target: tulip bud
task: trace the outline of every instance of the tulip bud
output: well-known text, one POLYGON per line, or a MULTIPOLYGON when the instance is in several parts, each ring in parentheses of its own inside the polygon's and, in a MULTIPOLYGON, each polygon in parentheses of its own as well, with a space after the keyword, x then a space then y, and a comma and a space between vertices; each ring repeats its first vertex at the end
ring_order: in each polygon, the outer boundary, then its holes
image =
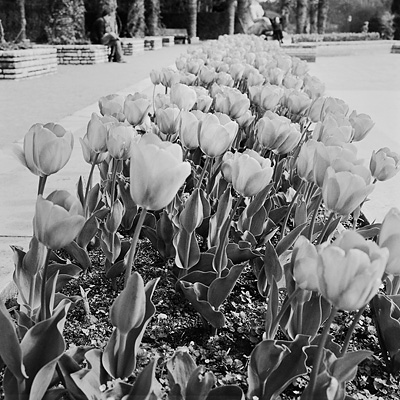
POLYGON ((121 122, 125 120, 125 116, 123 113, 124 103, 125 99, 122 95, 112 94, 100 98, 98 103, 99 105, 100 112, 103 116, 108 115, 114 116, 117 120, 121 122))
POLYGON ((164 142, 157 136, 150 133, 145 133, 141 138, 139 142, 133 144, 130 166, 130 191, 133 201, 139 206, 148 210, 160 210, 170 203, 191 172, 191 168, 189 162, 182 162, 182 148, 177 144, 173 144, 169 142, 164 142))
POLYGON ((317 291, 319 290, 318 276, 317 272, 318 268, 318 254, 315 246, 304 236, 300 236, 297 240, 293 249, 291 260, 293 271, 293 277, 299 287, 304 290, 317 291))
POLYGON ((377 292, 382 282, 382 278, 388 258, 389 252, 386 248, 380 249, 376 243, 366 240, 359 234, 354 231, 346 231, 338 237, 334 243, 319 250, 319 262, 318 271, 319 289, 323 297, 338 308, 347 311, 353 311, 361 308, 368 303, 377 292))
POLYGON ((148 115, 151 105, 149 99, 145 96, 138 93, 133 94, 135 95, 128 95, 125 100, 123 112, 126 117, 127 121, 134 127, 142 124, 148 115))
POLYGON ((200 83, 207 86, 211 84, 216 78, 216 73, 214 68, 206 66, 202 66, 199 71, 198 74, 198 78, 200 83))
POLYGON ((178 134, 179 125, 180 121, 180 109, 173 107, 169 107, 164 109, 156 109, 156 118, 157 124, 160 130, 163 134, 173 136, 178 134))
POLYGON ((175 83, 179 83, 180 81, 180 73, 170 68, 163 68, 161 71, 161 83, 166 87, 172 87, 175 83))
POLYGON ((72 151, 74 142, 72 133, 64 129, 61 125, 50 123, 43 125, 38 123, 32 126, 24 137, 23 150, 16 144, 12 150, 17 159, 33 173, 39 176, 47 176, 55 173, 64 167, 70 158, 72 151))
POLYGON ((199 132, 199 145, 202 151, 208 156, 212 158, 222 155, 226 151, 228 150, 236 136, 238 129, 238 124, 230 119, 227 115, 219 113, 217 114, 206 114, 203 119, 201 125, 199 132))
POLYGON ((137 135, 138 135, 135 129, 131 125, 127 125, 122 123, 115 124, 117 125, 112 125, 109 129, 109 133, 107 141, 107 145, 108 151, 110 156, 118 160, 125 160, 129 158, 131 153, 131 149, 132 143, 137 135))
POLYGON ((101 153, 97 153, 92 150, 89 144, 89 143, 88 139, 86 134, 83 138, 79 138, 81 145, 83 155, 84 159, 87 163, 92 164, 95 162, 95 166, 96 165, 101 163, 107 158, 108 154, 107 152, 101 153))
POLYGON ((77 199, 65 191, 55 191, 45 199, 40 194, 37 199, 35 216, 33 222, 34 228, 34 234, 38 241, 50 249, 55 250, 62 248, 71 243, 81 230, 85 222, 84 216, 78 214, 82 212, 82 207, 77 199))
POLYGON ((365 114, 358 114, 355 110, 349 115, 349 120, 354 130, 353 141, 357 142, 362 140, 368 134, 375 124, 372 120, 369 115, 365 114))
POLYGON ((188 111, 182 111, 180 115, 180 123, 179 136, 183 147, 191 150, 195 149, 199 146, 198 137, 199 121, 197 117, 192 113, 188 111))
POLYGON ((364 178, 358 174, 347 171, 336 172, 332 167, 328 167, 324 179, 322 189, 322 195, 325 206, 330 210, 334 211, 343 216, 347 216, 357 208, 364 201, 374 188, 374 185, 367 184, 364 178))
POLYGON ((370 170, 372 175, 376 180, 380 181, 384 181, 390 179, 398 173, 400 169, 400 155, 394 152, 391 152, 389 148, 385 147, 377 151, 378 152, 373 151, 370 162, 370 170))
POLYGON ((265 84, 262 88, 260 92, 260 100, 259 105, 265 110, 274 110, 279 103, 282 97, 284 92, 282 88, 278 86, 267 84, 265 84))
POLYGON ((386 267, 386 273, 396 275, 400 275, 400 245, 399 247, 400 239, 400 211, 396 208, 392 208, 386 215, 383 221, 380 232, 379 237, 379 246, 382 248, 387 248, 389 251, 389 258, 386 267))
POLYGON ((273 169, 271 166, 271 161, 261 156, 253 150, 247 150, 243 153, 239 153, 239 155, 232 159, 232 172, 231 170, 232 178, 232 186, 239 194, 245 197, 250 197, 254 196, 266 187, 272 178, 273 173, 273 169))
POLYGON ((193 89, 186 85, 180 83, 176 83, 171 87, 170 98, 172 103, 178 106, 179 109, 184 110, 191 110, 196 102, 197 98, 196 92, 193 89))
POLYGON ((161 75, 160 71, 152 69, 150 73, 150 78, 153 84, 153 85, 157 85, 161 83, 161 75))

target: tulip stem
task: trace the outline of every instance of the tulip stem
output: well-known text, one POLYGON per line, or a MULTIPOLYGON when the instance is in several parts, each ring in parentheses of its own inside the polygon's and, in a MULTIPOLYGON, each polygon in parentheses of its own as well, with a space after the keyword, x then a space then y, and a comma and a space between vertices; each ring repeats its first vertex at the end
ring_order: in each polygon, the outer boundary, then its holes
POLYGON ((292 200, 290 204, 287 212, 285 218, 282 228, 280 238, 281 241, 284 236, 285 234, 285 231, 291 212, 296 201, 298 196, 302 190, 305 184, 305 181, 302 181, 292 200))
POLYGON ((196 188, 200 189, 201 188, 201 184, 203 180, 207 169, 210 162, 211 158, 207 156, 204 164, 203 167, 198 183, 196 188))
POLYGON ((312 369, 309 386, 310 388, 309 393, 311 394, 307 397, 310 399, 313 399, 319 369, 322 359, 324 352, 324 347, 329 333, 330 327, 335 317, 338 310, 337 308, 333 306, 329 317, 324 326, 319 343, 316 355, 315 356, 312 369))
POLYGON ((99 153, 96 153, 94 160, 93 160, 89 174, 85 192, 84 201, 84 208, 86 212, 86 204, 89 191, 92 185, 93 174, 94 172, 94 168, 97 162, 98 156, 99 158, 99 153))
POLYGON ((125 275, 124 287, 126 287, 126 285, 131 274, 132 268, 133 263, 137 245, 141 229, 145 219, 147 211, 146 208, 142 208, 132 239, 132 240, 126 264, 125 275))
POLYGON ((116 180, 116 176, 119 164, 119 160, 115 159, 113 159, 112 173, 111 182, 111 206, 114 204, 115 198, 116 180))
POLYGON ((312 218, 310 223, 309 232, 308 238, 311 243, 312 239, 315 223, 316 219, 322 200, 322 195, 321 193, 318 197, 318 199, 314 210, 312 218))
POLYGON ((366 305, 359 309, 359 310, 355 316, 349 329, 347 333, 343 344, 340 352, 340 356, 344 356, 348 348, 350 341, 352 335, 358 322, 362 315, 366 307, 366 305))
POLYGON ((47 175, 44 175, 39 177, 38 190, 38 196, 41 195, 43 195, 45 186, 47 179, 47 175))
POLYGON ((329 216, 318 239, 317 244, 321 244, 327 231, 332 220, 335 214, 333 211, 332 211, 329 216))
POLYGON ((270 332, 274 337, 275 335, 275 330, 277 330, 278 324, 279 326, 280 321, 287 310, 299 293, 300 293, 301 289, 300 287, 296 287, 296 288, 283 304, 279 312, 276 317, 273 321, 271 325, 270 332))
POLYGON ((51 249, 47 249, 47 252, 44 265, 43 268, 42 274, 41 291, 41 297, 40 316, 40 320, 42 321, 46 320, 49 316, 48 310, 48 306, 46 300, 47 272, 51 253, 51 249))

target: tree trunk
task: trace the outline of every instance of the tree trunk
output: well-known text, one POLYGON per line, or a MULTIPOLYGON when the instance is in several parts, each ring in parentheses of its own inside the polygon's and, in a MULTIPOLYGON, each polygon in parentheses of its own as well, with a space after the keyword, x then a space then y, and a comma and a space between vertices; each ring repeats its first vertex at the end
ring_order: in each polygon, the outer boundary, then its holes
POLYGON ((127 29, 130 36, 135 37, 144 37, 145 33, 145 11, 144 0, 133 0, 129 7, 127 19, 127 29))
POLYGON ((189 36, 190 38, 198 36, 197 35, 197 0, 189 0, 188 3, 189 23, 189 36))
POLYGON ((236 1, 234 0, 228 0, 227 9, 228 30, 228 34, 232 35, 234 34, 235 22, 236 1))
POLYGON ((16 41, 25 41, 26 39, 26 24, 25 5, 25 0, 18 0, 18 4, 20 21, 20 31, 16 39, 16 41))
POLYGON ((310 0, 309 6, 310 26, 310 33, 316 33, 317 31, 318 11, 318 0, 310 0))
POLYGON ((158 0, 147 0, 146 3, 145 8, 147 32, 149 36, 154 36, 158 35, 159 31, 159 25, 160 5, 160 1, 158 0))
POLYGON ((237 13, 240 24, 242 27, 244 32, 246 33, 248 29, 252 24, 253 26, 253 21, 250 12, 250 0, 238 0, 237 3, 237 13))
POLYGON ((292 0, 283 0, 281 4, 281 19, 282 29, 285 30, 286 30, 289 23, 289 19, 291 6, 292 4, 292 0))
POLYGON ((0 44, 4 44, 5 43, 5 39, 4 30, 1 19, 0 20, 0 44))
POLYGON ((301 34, 306 32, 307 24, 307 16, 308 0, 297 0, 297 16, 296 33, 301 34))
POLYGON ((319 0, 318 3, 318 33, 320 34, 324 34, 325 32, 327 19, 328 13, 328 5, 329 1, 327 0, 319 0))

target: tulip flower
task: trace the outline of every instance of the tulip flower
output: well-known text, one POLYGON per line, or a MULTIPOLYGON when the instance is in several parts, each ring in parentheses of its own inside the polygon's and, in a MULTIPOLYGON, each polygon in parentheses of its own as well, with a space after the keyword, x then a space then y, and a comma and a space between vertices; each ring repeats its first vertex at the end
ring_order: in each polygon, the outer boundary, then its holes
POLYGON ((109 133, 107 141, 107 146, 110 156, 117 160, 125 160, 129 158, 131 153, 131 147, 133 142, 138 135, 135 129, 130 125, 122 123, 117 124, 113 125, 109 128, 109 133))
POLYGON ((386 215, 383 221, 379 235, 379 246, 382 248, 387 248, 389 251, 389 258, 386 267, 386 273, 394 275, 400 275, 400 245, 399 247, 400 239, 400 211, 396 208, 392 208, 386 215))
POLYGON ((50 123, 44 125, 37 123, 32 126, 24 137, 23 149, 16 145, 12 149, 15 155, 21 163, 29 169, 34 174, 42 177, 54 174, 64 167, 70 158, 72 152, 74 140, 71 132, 65 130, 61 125, 50 123))
POLYGON ((296 160, 296 168, 298 176, 302 179, 308 182, 313 182, 314 170, 314 157, 318 143, 316 140, 310 139, 302 145, 298 156, 296 160))
POLYGON ((314 122, 322 121, 327 113, 331 113, 337 115, 341 115, 345 116, 349 110, 349 106, 342 100, 337 98, 329 97, 319 97, 312 103, 310 107, 309 114, 310 119, 314 122))
POLYGON ((332 244, 322 248, 318 251, 319 257, 318 275, 319 289, 323 297, 339 309, 350 311, 358 310, 367 304, 377 292, 382 282, 382 278, 389 255, 389 251, 385 248, 381 248, 374 242, 365 240, 362 236, 354 231, 345 231, 332 244))
POLYGON ((186 64, 186 70, 190 73, 196 75, 197 75, 200 69, 204 64, 204 61, 201 59, 190 59, 192 60, 188 60, 186 64))
POLYGON ((189 162, 182 162, 182 148, 177 144, 173 144, 169 142, 164 142, 157 136, 150 133, 146 133, 141 138, 139 142, 133 144, 132 149, 130 165, 130 193, 133 200, 137 205, 148 210, 160 210, 170 203, 191 172, 191 168, 189 162))
POLYGON ((38 241, 50 249, 55 250, 62 248, 72 242, 81 230, 85 222, 82 212, 82 207, 78 200, 65 191, 55 191, 45 199, 39 194, 36 204, 36 210, 33 224, 34 226, 34 234, 38 241))
POLYGON ((189 86, 193 85, 197 78, 197 76, 193 74, 186 72, 181 72, 180 77, 180 83, 185 85, 189 86))
POLYGON ((133 94, 135 95, 128 95, 125 100, 124 105, 123 112, 126 117, 127 121, 134 127, 142 124, 147 116, 151 106, 150 101, 147 97, 138 93, 133 94))
POLYGON ((217 93, 215 97, 215 102, 214 106, 215 110, 229 115, 233 119, 239 118, 247 112, 250 106, 250 101, 247 96, 236 89, 227 88, 221 93, 217 93))
MULTIPOLYGON (((291 74, 287 74, 283 79, 282 83, 285 88, 290 89, 300 90, 302 88, 303 84, 303 80, 300 78, 291 74)), ((307 95, 309 94, 307 93, 306 93, 307 95)))
POLYGON ((242 78, 244 72, 245 66, 241 63, 238 62, 238 63, 231 64, 229 70, 230 74, 234 80, 236 82, 240 81, 242 78))
POLYGON ((265 75, 267 79, 267 80, 269 83, 274 85, 281 86, 284 76, 284 72, 282 69, 278 68, 273 68, 268 71, 269 72, 265 75))
POLYGON ((230 119, 227 115, 219 113, 214 114, 206 114, 202 121, 198 137, 200 148, 207 156, 213 158, 221 155, 229 149, 238 131, 238 124, 230 119))
POLYGON ((180 115, 180 123, 179 136, 183 147, 191 150, 196 149, 199 145, 198 139, 199 119, 192 113, 188 111, 182 111, 180 115))
POLYGON ((313 76, 309 76, 308 74, 304 76, 304 85, 303 89, 305 93, 307 93, 312 100, 319 98, 324 94, 325 90, 325 86, 317 77, 313 76))
POLYGON ((352 139, 354 130, 347 118, 335 115, 329 112, 325 116, 322 122, 318 122, 315 127, 312 136, 316 140, 320 141, 328 145, 340 145, 344 143, 349 143, 352 139))
POLYGON ((293 75, 300 77, 301 77, 305 76, 309 69, 309 66, 307 62, 308 61, 302 60, 299 58, 293 58, 292 61, 292 67, 291 71, 293 75))
POLYGON ((150 78, 152 82, 155 86, 161 83, 161 75, 160 71, 154 69, 150 71, 150 78))
POLYGON ((354 130, 353 141, 357 142, 362 140, 368 134, 375 124, 372 120, 369 115, 365 114, 358 114, 355 110, 349 115, 349 120, 354 130))
POLYGON ((103 116, 110 115, 116 118, 121 122, 125 120, 125 116, 123 113, 124 104, 125 98, 121 95, 116 94, 112 94, 100 98, 98 102, 100 112, 103 116))
POLYGON ((255 117, 251 112, 249 109, 248 111, 239 118, 235 119, 238 124, 240 128, 245 129, 249 128, 252 123, 255 119, 255 117))
POLYGON ((154 101, 154 105, 156 110, 158 109, 162 109, 170 107, 172 107, 172 105, 169 94, 163 94, 159 93, 155 96, 154 101))
POLYGON ((256 86, 261 85, 265 82, 265 78, 258 70, 254 69, 248 74, 247 79, 247 85, 250 86, 256 86))
POLYGON ((293 271, 293 277, 299 287, 304 290, 317 291, 319 290, 318 273, 317 274, 318 266, 318 255, 316 247, 304 236, 300 236, 297 240, 293 249, 291 260, 293 271))
POLYGON ((376 180, 380 181, 384 181, 390 179, 398 173, 400 169, 400 155, 391 151, 386 147, 376 151, 378 152, 373 151, 370 162, 370 170, 372 175, 376 180))
POLYGON ((234 84, 233 78, 226 72, 218 72, 216 75, 215 82, 220 85, 229 86, 227 87, 232 87, 234 84))
POLYGON ((86 134, 83 138, 79 138, 81 145, 83 156, 85 161, 90 164, 99 164, 101 163, 107 158, 108 154, 107 152, 99 153, 94 152, 91 148, 89 144, 89 140, 86 134))
POLYGON ((163 68, 161 71, 161 82, 163 86, 171 88, 173 84, 181 82, 180 81, 180 73, 170 68, 163 68))
POLYGON ((210 110, 213 100, 210 96, 206 95, 198 95, 197 97, 197 101, 194 108, 203 112, 206 113, 210 110))
POLYGON ((272 110, 276 108, 282 98, 284 92, 282 88, 278 86, 267 84, 262 87, 262 88, 260 92, 260 100, 259 105, 265 110, 272 110))
POLYGON ((265 158, 261 156, 253 150, 245 150, 245 153, 237 153, 232 157, 225 157, 224 165, 222 168, 222 172, 229 182, 230 179, 233 187, 241 196, 250 197, 254 196, 266 187, 272 178, 273 173, 273 169, 271 166, 271 160, 265 158))
POLYGON ((211 84, 216 78, 216 72, 214 68, 206 66, 202 66, 199 71, 198 74, 198 78, 200 83, 207 86, 211 84))
POLYGON ((288 118, 282 116, 278 116, 271 119, 267 117, 260 118, 255 127, 258 140, 263 147, 273 151, 277 154, 286 154, 293 150, 300 140, 301 135, 298 126, 292 123, 288 118))
POLYGON ((307 94, 294 89, 288 91, 284 98, 284 105, 288 108, 289 112, 296 115, 301 114, 310 106, 311 100, 307 94))
POLYGON ((324 203, 327 209, 336 212, 340 215, 347 216, 366 200, 367 196, 371 193, 374 188, 374 185, 368 184, 363 176, 349 171, 345 171, 335 172, 334 168, 328 167, 325 174, 322 189, 322 195, 324 203))
POLYGON ((162 133, 173 138, 178 134, 179 125, 180 121, 180 110, 175 107, 170 107, 163 109, 156 109, 156 117, 157 125, 162 133))
POLYGON ((197 100, 197 94, 193 89, 186 85, 179 83, 177 83, 171 86, 170 97, 171 102, 176 105, 179 109, 184 110, 188 110, 192 109, 197 100))

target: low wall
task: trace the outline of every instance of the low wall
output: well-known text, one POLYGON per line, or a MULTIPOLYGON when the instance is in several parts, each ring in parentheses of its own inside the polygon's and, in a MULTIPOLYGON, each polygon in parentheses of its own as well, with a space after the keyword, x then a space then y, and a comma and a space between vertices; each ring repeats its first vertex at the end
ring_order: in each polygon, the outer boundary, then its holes
POLYGON ((57 50, 53 47, 41 47, 29 49, 14 50, 6 51, 0 51, 0 79, 21 79, 57 72, 57 50))
POLYGON ((160 36, 146 36, 144 39, 144 46, 146 50, 154 50, 159 49, 163 47, 163 38, 160 36))
POLYGON ((121 38, 121 43, 124 55, 127 56, 143 52, 145 49, 145 40, 142 38, 121 38))
POLYGON ((96 64, 101 63, 108 62, 108 54, 109 50, 107 46, 99 45, 95 45, 90 44, 86 45, 56 45, 57 51, 57 59, 59 64, 72 64, 76 65, 81 64, 96 64))

